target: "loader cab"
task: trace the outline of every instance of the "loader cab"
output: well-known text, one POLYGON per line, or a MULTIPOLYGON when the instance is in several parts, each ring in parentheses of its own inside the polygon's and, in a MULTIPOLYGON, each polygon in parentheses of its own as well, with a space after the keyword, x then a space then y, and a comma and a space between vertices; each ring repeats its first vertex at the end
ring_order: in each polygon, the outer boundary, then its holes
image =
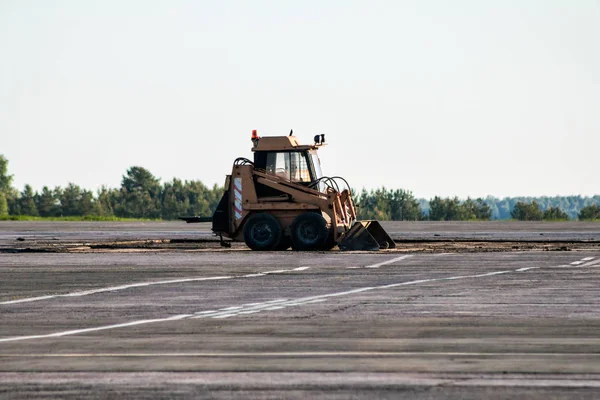
POLYGON ((301 145, 295 136, 285 136, 265 137, 261 138, 253 136, 254 167, 256 168, 296 183, 307 184, 322 177, 322 173, 319 159, 317 153, 317 147, 309 145, 301 145))
POLYGON ((257 151, 254 155, 254 166, 266 172, 296 183, 307 184, 322 177, 320 162, 316 150, 305 150, 301 151, 257 151))

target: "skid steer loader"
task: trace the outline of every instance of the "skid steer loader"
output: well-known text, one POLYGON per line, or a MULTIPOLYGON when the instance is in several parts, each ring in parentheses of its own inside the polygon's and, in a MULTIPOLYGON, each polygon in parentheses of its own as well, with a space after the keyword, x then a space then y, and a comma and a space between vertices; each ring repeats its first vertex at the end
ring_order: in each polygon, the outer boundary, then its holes
MULTIPOLYGON (((289 248, 302 251, 329 250, 338 245, 341 250, 374 250, 394 248, 395 243, 377 221, 357 221, 355 207, 349 185, 343 178, 323 176, 317 152, 319 148, 325 145, 325 135, 316 135, 312 145, 301 145, 295 136, 259 137, 256 131, 252 131, 254 159, 237 158, 234 162, 231 174, 226 176, 225 191, 212 217, 212 231, 221 237, 231 238, 235 241, 243 241, 253 250, 285 250, 289 248)), ((199 217, 181 217, 188 222, 201 222, 207 219, 199 217)))

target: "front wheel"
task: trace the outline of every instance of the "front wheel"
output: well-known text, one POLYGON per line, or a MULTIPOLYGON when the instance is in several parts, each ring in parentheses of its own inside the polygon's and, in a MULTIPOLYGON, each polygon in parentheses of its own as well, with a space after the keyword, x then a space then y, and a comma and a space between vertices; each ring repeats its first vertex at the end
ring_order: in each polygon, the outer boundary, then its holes
POLYGON ((279 246, 282 235, 282 228, 277 218, 267 213, 258 213, 250 216, 244 225, 243 232, 244 240, 248 247, 254 250, 274 250, 279 246))
POLYGON ((294 250, 308 251, 323 250, 329 235, 329 231, 327 228, 327 223, 321 214, 310 212, 306 212, 296 217, 292 223, 290 229, 291 232, 292 246, 294 250))

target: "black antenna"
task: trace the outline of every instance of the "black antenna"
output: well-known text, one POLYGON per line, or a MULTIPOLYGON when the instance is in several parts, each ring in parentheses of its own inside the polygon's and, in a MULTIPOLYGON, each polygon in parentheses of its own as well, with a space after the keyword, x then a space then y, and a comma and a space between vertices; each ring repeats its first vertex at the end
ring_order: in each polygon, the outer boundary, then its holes
POLYGON ((290 136, 294 135, 293 134, 293 129, 291 129, 289 135, 290 136))

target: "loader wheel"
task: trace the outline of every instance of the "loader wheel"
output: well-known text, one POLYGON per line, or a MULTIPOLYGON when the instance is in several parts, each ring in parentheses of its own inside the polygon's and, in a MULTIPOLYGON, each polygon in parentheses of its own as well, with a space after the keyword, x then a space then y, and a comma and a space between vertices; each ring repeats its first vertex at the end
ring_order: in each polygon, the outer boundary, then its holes
POLYGON ((291 232, 292 246, 294 250, 307 251, 323 250, 329 235, 325 219, 320 214, 312 212, 306 212, 296 217, 292 223, 290 228, 291 232))
POLYGON ((243 234, 245 243, 253 250, 275 250, 280 243, 282 235, 282 230, 279 222, 273 215, 266 213, 258 213, 250 216, 244 225, 243 234))

